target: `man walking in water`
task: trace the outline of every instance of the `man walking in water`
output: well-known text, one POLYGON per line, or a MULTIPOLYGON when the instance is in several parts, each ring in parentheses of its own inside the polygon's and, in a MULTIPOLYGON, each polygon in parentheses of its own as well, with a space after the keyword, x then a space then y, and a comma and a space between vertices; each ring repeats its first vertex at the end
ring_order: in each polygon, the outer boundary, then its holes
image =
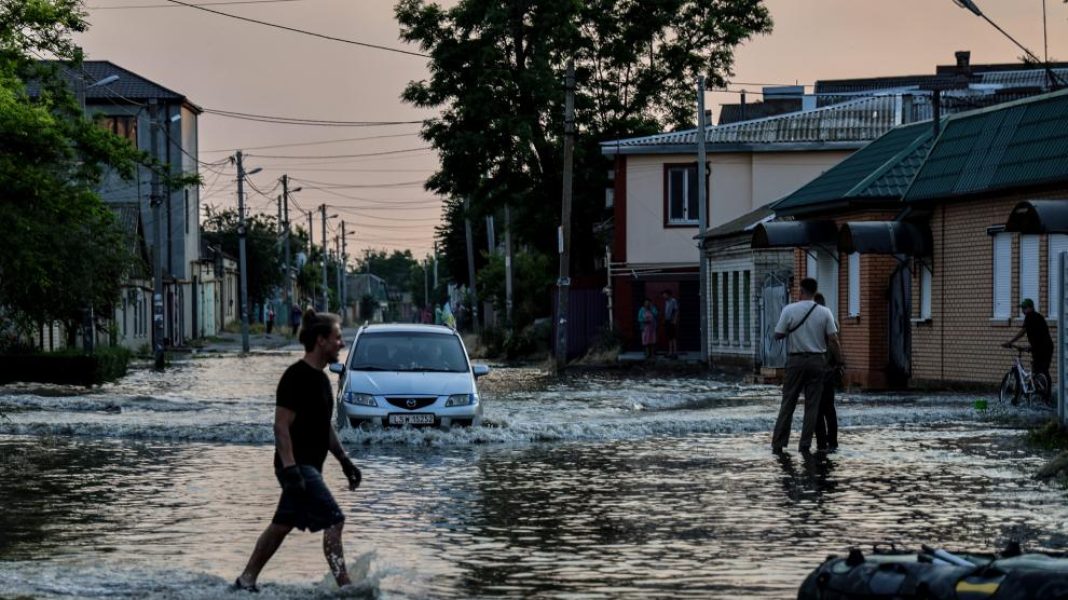
POLYGON ((344 346, 338 316, 309 309, 303 314, 299 339, 306 351, 304 357, 286 369, 277 387, 274 426, 276 449, 274 459, 275 473, 282 487, 281 497, 271 523, 260 536, 245 569, 232 586, 236 590, 258 591, 256 582, 260 572, 293 528, 314 532, 322 530, 324 551, 329 567, 339 587, 351 583, 345 564, 341 536, 345 518, 324 482, 321 472, 328 450, 339 461, 352 491, 359 487, 361 473, 348 457, 331 424, 333 404, 330 380, 322 371, 328 364, 338 362, 339 352, 344 346))
POLYGON ((787 339, 787 360, 782 402, 773 433, 772 452, 780 455, 789 441, 793 415, 797 401, 803 390, 805 395, 805 405, 803 425, 799 446, 799 452, 809 453, 819 411, 819 406, 827 362, 826 353, 830 351, 836 362, 842 363, 834 318, 829 309, 814 302, 813 298, 817 291, 817 282, 811 278, 804 278, 800 284, 800 300, 785 306, 775 329, 775 339, 787 339))

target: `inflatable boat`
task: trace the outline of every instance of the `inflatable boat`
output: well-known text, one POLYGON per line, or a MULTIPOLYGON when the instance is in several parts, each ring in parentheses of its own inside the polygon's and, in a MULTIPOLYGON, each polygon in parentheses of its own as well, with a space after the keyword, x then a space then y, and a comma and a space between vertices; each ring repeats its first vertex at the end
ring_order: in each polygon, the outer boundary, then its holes
POLYGON ((1024 553, 1015 541, 998 554, 968 553, 955 553, 923 546, 920 552, 876 545, 870 554, 866 555, 856 548, 851 549, 847 557, 830 556, 806 578, 799 591, 798 600, 1068 600, 1068 557, 1060 554, 1040 553, 1024 553))

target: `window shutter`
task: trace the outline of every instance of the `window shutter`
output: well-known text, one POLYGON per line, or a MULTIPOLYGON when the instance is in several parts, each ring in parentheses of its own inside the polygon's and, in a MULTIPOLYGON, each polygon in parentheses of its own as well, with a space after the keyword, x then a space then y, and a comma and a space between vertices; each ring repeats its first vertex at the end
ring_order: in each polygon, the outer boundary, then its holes
POLYGON ((834 316, 836 322, 840 321, 837 303, 838 299, 838 263, 835 255, 820 250, 818 254, 819 271, 819 275, 817 279, 819 291, 824 295, 827 307, 834 316))
POLYGON ((1029 298, 1034 301, 1036 311, 1040 309, 1039 286, 1039 246, 1040 240, 1038 235, 1020 235, 1019 274, 1020 299, 1029 298))
POLYGON ((993 259, 993 317, 1002 319, 1011 317, 1011 283, 1012 279, 1011 250, 1011 234, 1003 232, 995 234, 994 238, 993 259))
POLYGON ((848 312, 849 316, 856 316, 860 314, 860 254, 855 252, 849 254, 848 273, 848 312))
POLYGON ((818 261, 816 257, 816 251, 810 250, 806 252, 807 262, 807 272, 806 277, 815 279, 819 282, 819 276, 818 261))
POLYGON ((1047 313, 1054 319, 1060 318, 1057 312, 1058 305, 1057 291, 1061 284, 1060 275, 1059 254, 1068 250, 1068 235, 1061 234, 1049 235, 1048 252, 1049 257, 1048 264, 1049 300, 1047 307, 1047 313))

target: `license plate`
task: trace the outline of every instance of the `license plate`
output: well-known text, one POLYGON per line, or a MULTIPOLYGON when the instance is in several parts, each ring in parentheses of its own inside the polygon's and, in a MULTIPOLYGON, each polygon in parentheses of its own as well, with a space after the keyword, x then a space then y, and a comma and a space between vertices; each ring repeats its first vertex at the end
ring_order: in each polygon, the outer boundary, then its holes
POLYGON ((431 413, 413 413, 409 414, 388 414, 388 423, 391 425, 433 425, 435 421, 435 416, 431 413))

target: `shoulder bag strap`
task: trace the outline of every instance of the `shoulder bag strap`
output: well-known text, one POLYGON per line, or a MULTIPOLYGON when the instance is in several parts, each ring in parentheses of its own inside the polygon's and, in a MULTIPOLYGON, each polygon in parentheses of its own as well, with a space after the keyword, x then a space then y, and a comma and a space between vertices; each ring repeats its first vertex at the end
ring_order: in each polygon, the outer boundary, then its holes
POLYGON ((791 334, 803 325, 818 305, 818 304, 814 302, 813 305, 805 315, 801 321, 794 326, 789 328, 786 333, 787 336, 791 334))

